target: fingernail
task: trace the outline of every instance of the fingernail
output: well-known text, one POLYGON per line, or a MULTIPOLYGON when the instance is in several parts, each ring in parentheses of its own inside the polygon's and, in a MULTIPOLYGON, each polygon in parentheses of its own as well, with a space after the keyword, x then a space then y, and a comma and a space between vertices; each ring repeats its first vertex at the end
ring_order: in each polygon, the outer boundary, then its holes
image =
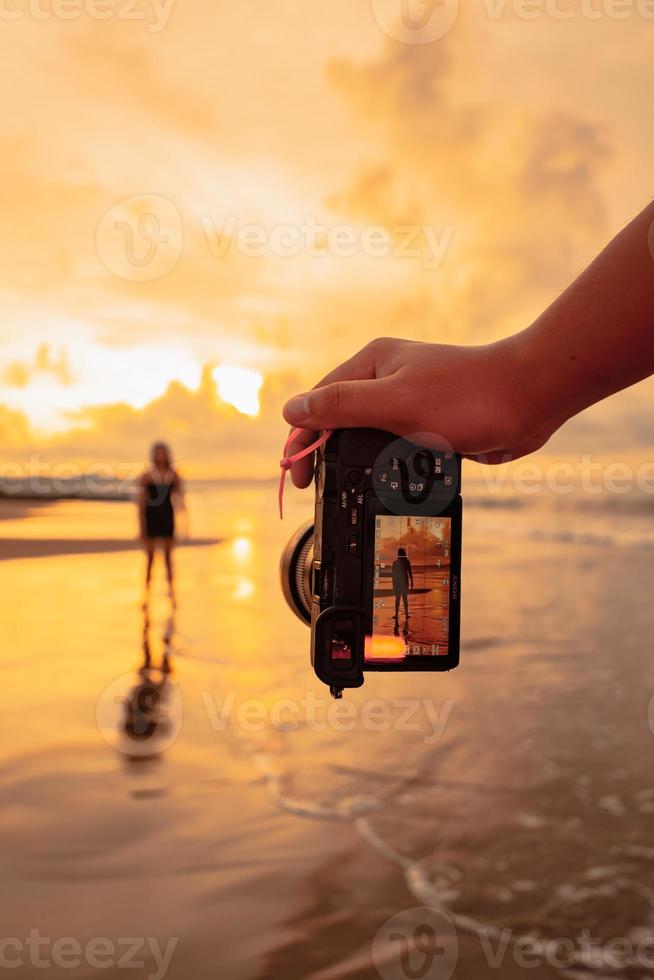
POLYGON ((309 398, 308 394, 303 394, 292 397, 287 403, 286 410, 288 415, 298 422, 309 417, 309 398))

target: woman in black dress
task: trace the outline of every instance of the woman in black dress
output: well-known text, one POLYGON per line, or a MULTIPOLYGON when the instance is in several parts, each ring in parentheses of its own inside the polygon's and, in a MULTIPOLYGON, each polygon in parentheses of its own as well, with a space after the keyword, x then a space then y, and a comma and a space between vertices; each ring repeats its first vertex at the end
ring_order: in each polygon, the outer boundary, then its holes
POLYGON ((150 586, 155 551, 157 543, 161 543, 164 552, 168 581, 172 596, 173 588, 173 573, 172 552, 175 536, 175 507, 184 507, 182 482, 172 463, 170 449, 165 443, 159 442, 153 445, 150 452, 151 460, 149 469, 144 472, 140 479, 140 522, 141 536, 147 553, 146 580, 146 588, 150 586))
POLYGON ((407 555, 405 548, 399 547, 397 551, 397 557, 392 566, 392 576, 393 590, 395 598, 395 621, 397 624, 399 613, 400 600, 402 600, 404 608, 405 618, 409 618, 409 612, 408 599, 409 589, 413 587, 413 573, 411 563, 407 555))

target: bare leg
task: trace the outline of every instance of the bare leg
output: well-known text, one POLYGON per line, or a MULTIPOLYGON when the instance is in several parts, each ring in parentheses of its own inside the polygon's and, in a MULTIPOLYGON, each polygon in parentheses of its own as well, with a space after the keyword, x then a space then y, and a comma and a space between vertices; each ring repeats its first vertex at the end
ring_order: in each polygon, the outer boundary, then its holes
POLYGON ((168 582, 171 594, 172 596, 174 585, 174 574, 172 557, 173 539, 164 539, 164 552, 167 575, 168 582))
POLYGON ((396 621, 398 619, 400 600, 400 595, 399 593, 395 593, 395 617, 396 621))
POLYGON ((155 543, 153 539, 147 538, 145 543, 147 559, 146 568, 146 589, 150 589, 155 549, 155 543))
POLYGON ((409 614, 408 599, 408 595, 407 593, 403 593, 402 597, 403 601, 405 615, 408 619, 409 614))

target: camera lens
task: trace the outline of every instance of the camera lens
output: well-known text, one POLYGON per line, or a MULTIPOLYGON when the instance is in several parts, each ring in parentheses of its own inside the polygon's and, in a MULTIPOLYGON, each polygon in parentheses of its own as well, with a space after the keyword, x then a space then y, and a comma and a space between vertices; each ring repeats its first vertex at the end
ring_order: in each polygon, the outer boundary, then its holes
POLYGON ((309 624, 311 620, 313 548, 314 536, 314 525, 311 520, 299 528, 289 541, 281 556, 280 569, 282 591, 291 610, 304 622, 309 624))

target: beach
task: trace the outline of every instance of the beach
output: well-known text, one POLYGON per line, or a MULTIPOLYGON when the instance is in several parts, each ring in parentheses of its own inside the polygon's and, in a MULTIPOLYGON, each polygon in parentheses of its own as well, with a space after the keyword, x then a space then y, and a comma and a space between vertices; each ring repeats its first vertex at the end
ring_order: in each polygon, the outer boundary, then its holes
MULTIPOLYGON (((171 604, 159 564, 151 598, 143 608, 143 558, 135 549, 135 507, 126 502, 3 502, 0 524, 0 616, 3 638, 3 737, 0 743, 0 780, 4 935, 23 943, 33 929, 49 939, 40 956, 52 956, 53 941, 73 936, 83 946, 79 966, 51 965, 52 976, 97 976, 87 944, 102 936, 117 949, 126 936, 144 939, 138 976, 159 976, 154 941, 171 953, 164 975, 177 978, 403 978, 386 925, 398 913, 428 906, 444 916, 443 958, 426 977, 524 977, 517 950, 526 937, 535 940, 531 977, 651 976, 654 970, 639 963, 592 965, 584 953, 584 929, 603 943, 620 936, 636 947, 652 932, 654 787, 650 776, 654 755, 650 702, 653 691, 651 591, 654 545, 647 502, 510 498, 486 507, 483 494, 465 494, 461 667, 448 674, 368 674, 364 687, 333 703, 309 666, 308 630, 287 610, 279 589, 277 565, 282 546, 311 510, 310 495, 287 493, 285 522, 276 517, 275 486, 224 483, 190 491, 191 542, 177 551, 176 607, 171 604), (166 718, 153 738, 127 739, 124 718, 129 692, 143 682, 144 672, 161 687, 166 718), (543 949, 548 939, 571 943, 564 967, 543 949), (171 671, 159 670, 167 651, 171 671)), ((6 954, 25 958, 19 976, 42 976, 24 946, 6 954)), ((117 955, 105 955, 104 977, 123 976, 117 955)))

